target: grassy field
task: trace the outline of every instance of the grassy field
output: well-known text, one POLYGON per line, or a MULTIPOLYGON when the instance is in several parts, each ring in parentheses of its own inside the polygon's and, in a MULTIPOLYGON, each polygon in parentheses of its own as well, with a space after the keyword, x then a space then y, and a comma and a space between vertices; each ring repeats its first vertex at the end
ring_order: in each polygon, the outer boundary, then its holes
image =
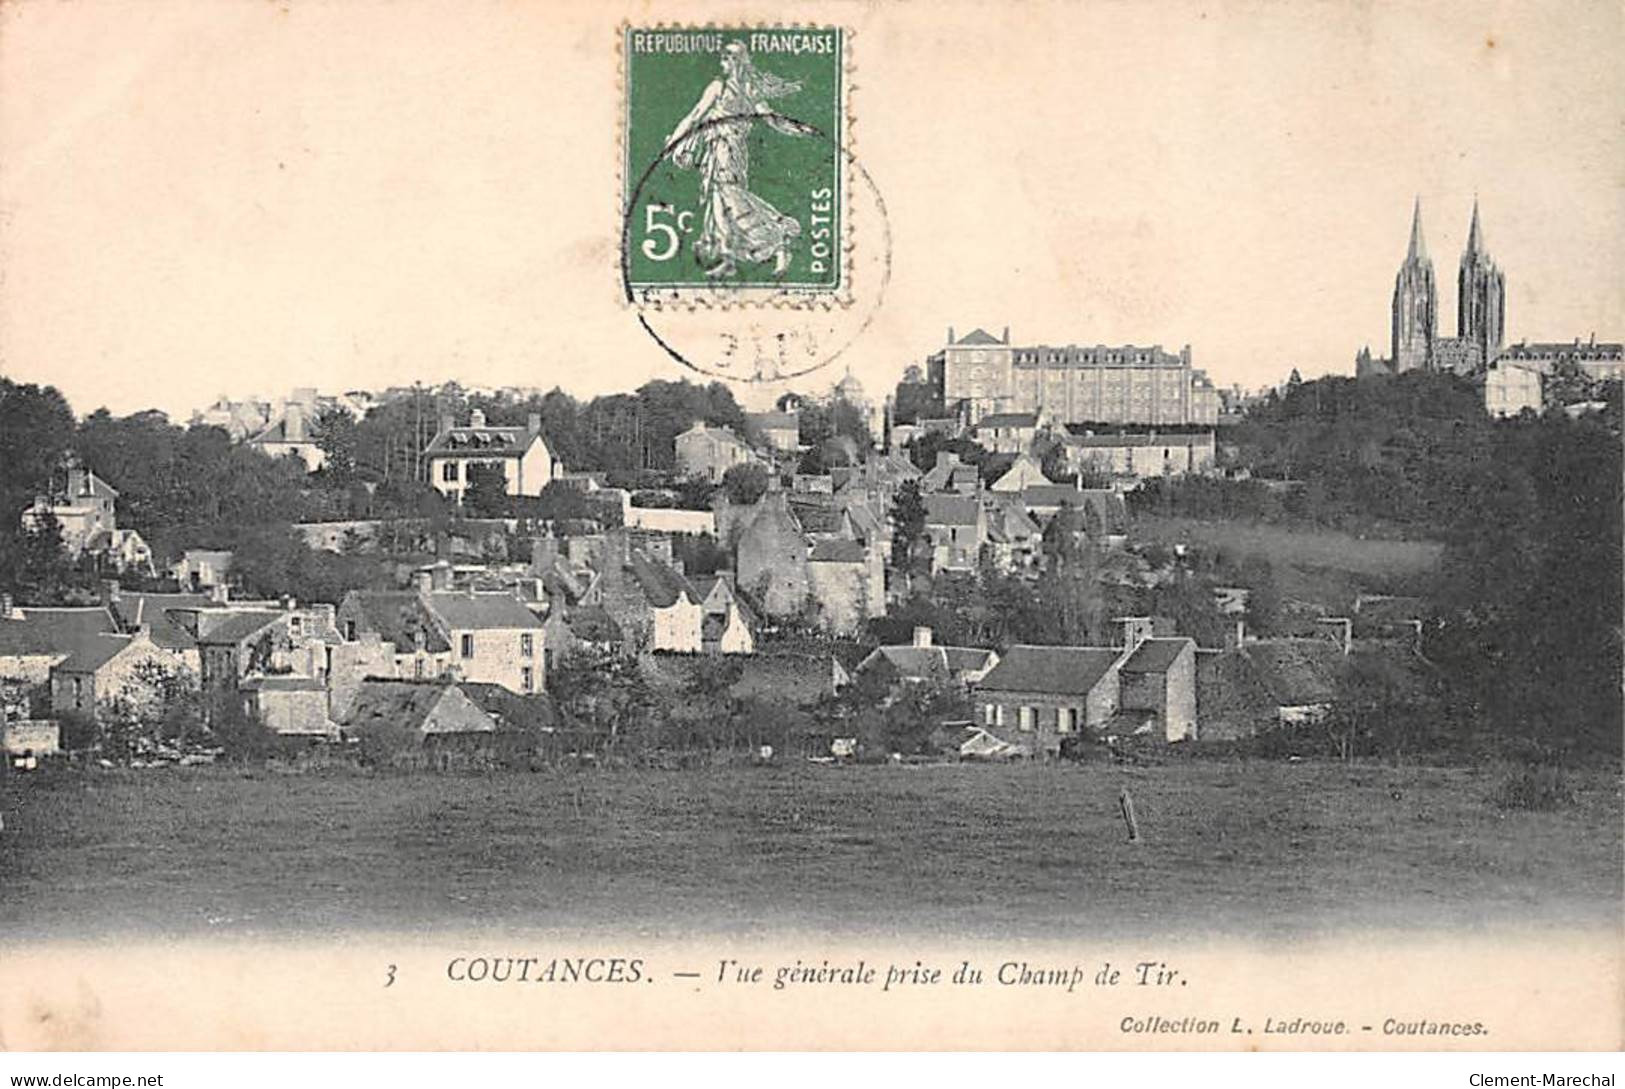
POLYGON ((1223 549, 1236 559, 1259 553, 1271 562, 1286 594, 1315 602, 1327 597, 1351 596, 1358 589, 1378 589, 1386 592, 1411 591, 1415 580, 1436 568, 1444 546, 1432 541, 1365 537, 1334 530, 1139 514, 1134 521, 1134 539, 1168 544, 1185 543, 1223 549))
POLYGON ((1614 919, 1621 894, 1621 799, 1617 773, 1580 777, 1575 805, 1552 813, 1503 812, 1491 802, 1500 774, 1458 769, 1203 761, 1133 769, 1099 766, 796 767, 675 772, 596 771, 454 776, 285 775, 206 768, 25 776, 0 781, 0 915, 8 938, 137 933, 251 935, 408 927, 617 930, 676 937, 711 932, 742 935, 811 930, 895 936, 1130 935, 1145 932, 1304 935, 1351 927, 1472 926, 1501 921, 1614 919), (1126 843, 1116 798, 1129 786, 1144 830, 1141 843, 1126 843))

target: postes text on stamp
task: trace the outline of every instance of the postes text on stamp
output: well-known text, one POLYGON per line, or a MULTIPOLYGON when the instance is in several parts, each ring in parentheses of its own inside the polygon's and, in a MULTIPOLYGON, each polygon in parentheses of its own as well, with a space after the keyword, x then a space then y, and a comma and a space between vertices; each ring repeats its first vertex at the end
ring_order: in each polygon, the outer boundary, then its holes
POLYGON ((700 301, 710 306, 749 301, 836 299, 846 290, 845 49, 845 32, 832 27, 648 28, 624 27, 623 274, 633 303, 700 301))

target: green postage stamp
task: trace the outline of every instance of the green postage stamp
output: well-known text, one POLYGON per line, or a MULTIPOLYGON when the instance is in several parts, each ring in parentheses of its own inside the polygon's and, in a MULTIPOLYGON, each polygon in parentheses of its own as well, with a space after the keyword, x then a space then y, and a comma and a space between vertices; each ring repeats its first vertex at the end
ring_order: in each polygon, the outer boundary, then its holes
POLYGON ((629 300, 638 303, 838 299, 847 287, 845 32, 831 27, 623 28, 624 125, 622 269, 629 300))

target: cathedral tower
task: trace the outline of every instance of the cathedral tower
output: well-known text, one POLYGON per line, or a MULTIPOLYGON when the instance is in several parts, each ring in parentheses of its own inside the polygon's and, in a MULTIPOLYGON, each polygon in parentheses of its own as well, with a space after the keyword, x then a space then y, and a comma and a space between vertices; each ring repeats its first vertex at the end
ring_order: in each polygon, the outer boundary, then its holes
POLYGON ((1458 310, 1457 337, 1473 344, 1479 368, 1486 367, 1496 358, 1503 344, 1504 330, 1504 277, 1488 255, 1482 240, 1478 204, 1475 198, 1468 241, 1461 258, 1458 280, 1458 310))
POLYGON ((1414 207, 1408 252, 1397 275, 1392 304, 1392 365, 1395 373, 1431 367, 1433 361, 1436 330, 1437 296, 1433 266, 1427 253, 1420 218, 1419 197, 1414 207))

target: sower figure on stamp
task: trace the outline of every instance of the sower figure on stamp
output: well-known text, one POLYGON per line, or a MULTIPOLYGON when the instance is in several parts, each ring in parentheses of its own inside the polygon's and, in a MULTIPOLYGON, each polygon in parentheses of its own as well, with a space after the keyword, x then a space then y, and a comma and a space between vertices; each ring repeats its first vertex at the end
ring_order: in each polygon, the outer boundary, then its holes
POLYGON ((723 49, 721 60, 723 75, 709 84, 692 110, 675 128, 667 141, 673 163, 680 169, 699 169, 704 203, 702 229, 694 244, 695 256, 708 267, 705 274, 716 279, 737 273, 737 263, 774 261, 774 275, 781 275, 790 267, 790 246, 801 233, 801 224, 749 190, 749 136, 752 124, 760 120, 781 134, 803 136, 805 129, 773 112, 768 100, 797 93, 802 85, 756 69, 742 43, 730 42, 723 49))

